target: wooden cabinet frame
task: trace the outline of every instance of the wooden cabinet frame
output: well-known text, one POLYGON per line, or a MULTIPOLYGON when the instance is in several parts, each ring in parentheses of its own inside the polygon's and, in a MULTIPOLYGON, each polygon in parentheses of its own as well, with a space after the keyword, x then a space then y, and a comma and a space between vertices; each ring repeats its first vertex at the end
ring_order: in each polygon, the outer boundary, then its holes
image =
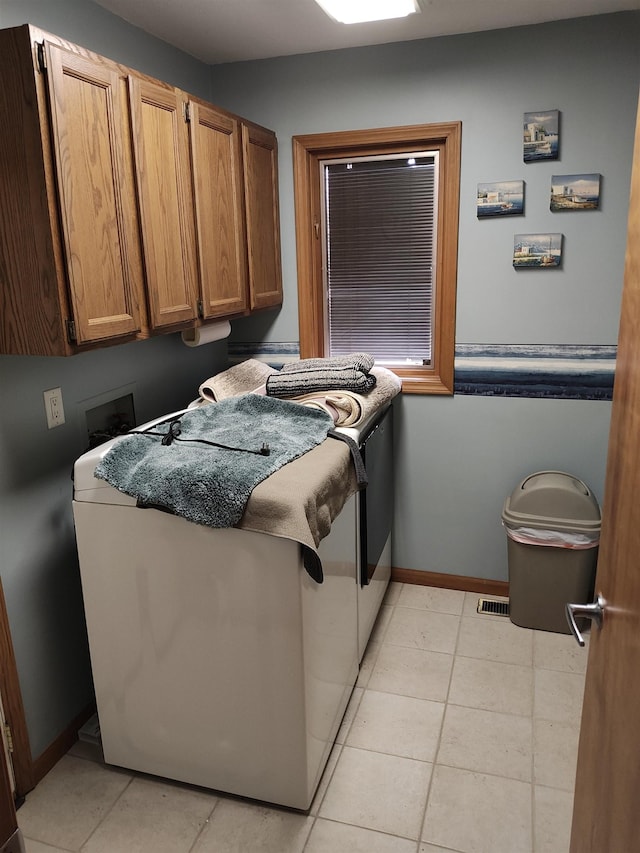
POLYGON ((276 134, 175 88, 34 27, 25 25, 0 31, 0 184, 3 189, 3 210, 0 219, 0 280, 5 308, 0 323, 0 353, 67 356, 88 349, 186 329, 220 317, 235 317, 282 303, 276 134))

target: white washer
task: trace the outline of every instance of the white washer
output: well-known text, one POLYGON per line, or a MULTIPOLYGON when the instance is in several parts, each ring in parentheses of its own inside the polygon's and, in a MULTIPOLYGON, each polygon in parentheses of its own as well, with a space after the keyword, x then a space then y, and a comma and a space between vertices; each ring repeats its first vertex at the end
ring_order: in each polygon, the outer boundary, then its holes
POLYGON ((92 476, 98 461, 111 445, 110 441, 82 456, 75 464, 74 515, 92 666, 105 761, 119 766, 303 810, 309 808, 358 674, 356 554, 356 497, 352 495, 319 548, 325 581, 318 585, 303 568, 301 547, 294 541, 236 529, 210 529, 158 510, 137 508, 136 501, 92 476))

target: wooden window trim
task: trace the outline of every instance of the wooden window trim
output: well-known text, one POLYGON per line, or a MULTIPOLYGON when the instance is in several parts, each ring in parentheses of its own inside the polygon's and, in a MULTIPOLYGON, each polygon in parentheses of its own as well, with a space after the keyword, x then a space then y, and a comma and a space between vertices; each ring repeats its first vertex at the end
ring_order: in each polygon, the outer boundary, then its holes
POLYGON ((402 380, 404 393, 429 394, 453 394, 458 232, 462 122, 444 123, 293 136, 293 155, 299 310, 300 358, 321 357, 325 355, 322 263, 322 242, 319 238, 321 223, 320 162, 325 159, 433 150, 440 151, 439 198, 437 237, 436 287, 434 322, 434 364, 428 368, 418 367, 392 368, 402 380))

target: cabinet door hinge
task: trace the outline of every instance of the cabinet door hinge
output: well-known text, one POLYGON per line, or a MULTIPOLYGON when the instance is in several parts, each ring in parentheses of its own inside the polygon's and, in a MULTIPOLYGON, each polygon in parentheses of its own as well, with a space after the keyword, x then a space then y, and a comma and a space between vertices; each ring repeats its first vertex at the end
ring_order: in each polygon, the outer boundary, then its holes
POLYGON ((9 753, 14 753, 14 747, 12 734, 10 726, 6 723, 4 723, 4 733, 7 746, 9 753))
POLYGON ((44 47, 44 42, 36 42, 36 46, 37 62, 38 69, 41 73, 45 72, 47 68, 46 61, 46 55, 44 47))
POLYGON ((197 313, 199 318, 203 320, 204 316, 203 304, 201 300, 197 300, 197 313))
POLYGON ((183 108, 184 118, 185 122, 189 123, 191 120, 190 103, 188 102, 183 102, 183 108))
POLYGON ((315 221, 313 225, 314 231, 315 239, 319 239, 320 237, 320 225, 318 221, 315 221))
POLYGON ((67 325, 67 332, 69 342, 75 342, 77 339, 75 320, 70 319, 66 321, 67 325))

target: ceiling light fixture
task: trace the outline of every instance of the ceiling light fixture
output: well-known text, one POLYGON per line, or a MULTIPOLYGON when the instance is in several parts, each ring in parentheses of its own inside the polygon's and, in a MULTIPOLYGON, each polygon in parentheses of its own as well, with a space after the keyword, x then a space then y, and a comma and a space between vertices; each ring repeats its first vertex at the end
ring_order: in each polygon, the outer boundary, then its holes
POLYGON ((358 23, 404 17, 420 11, 417 0, 315 0, 330 17, 344 24, 358 23))

